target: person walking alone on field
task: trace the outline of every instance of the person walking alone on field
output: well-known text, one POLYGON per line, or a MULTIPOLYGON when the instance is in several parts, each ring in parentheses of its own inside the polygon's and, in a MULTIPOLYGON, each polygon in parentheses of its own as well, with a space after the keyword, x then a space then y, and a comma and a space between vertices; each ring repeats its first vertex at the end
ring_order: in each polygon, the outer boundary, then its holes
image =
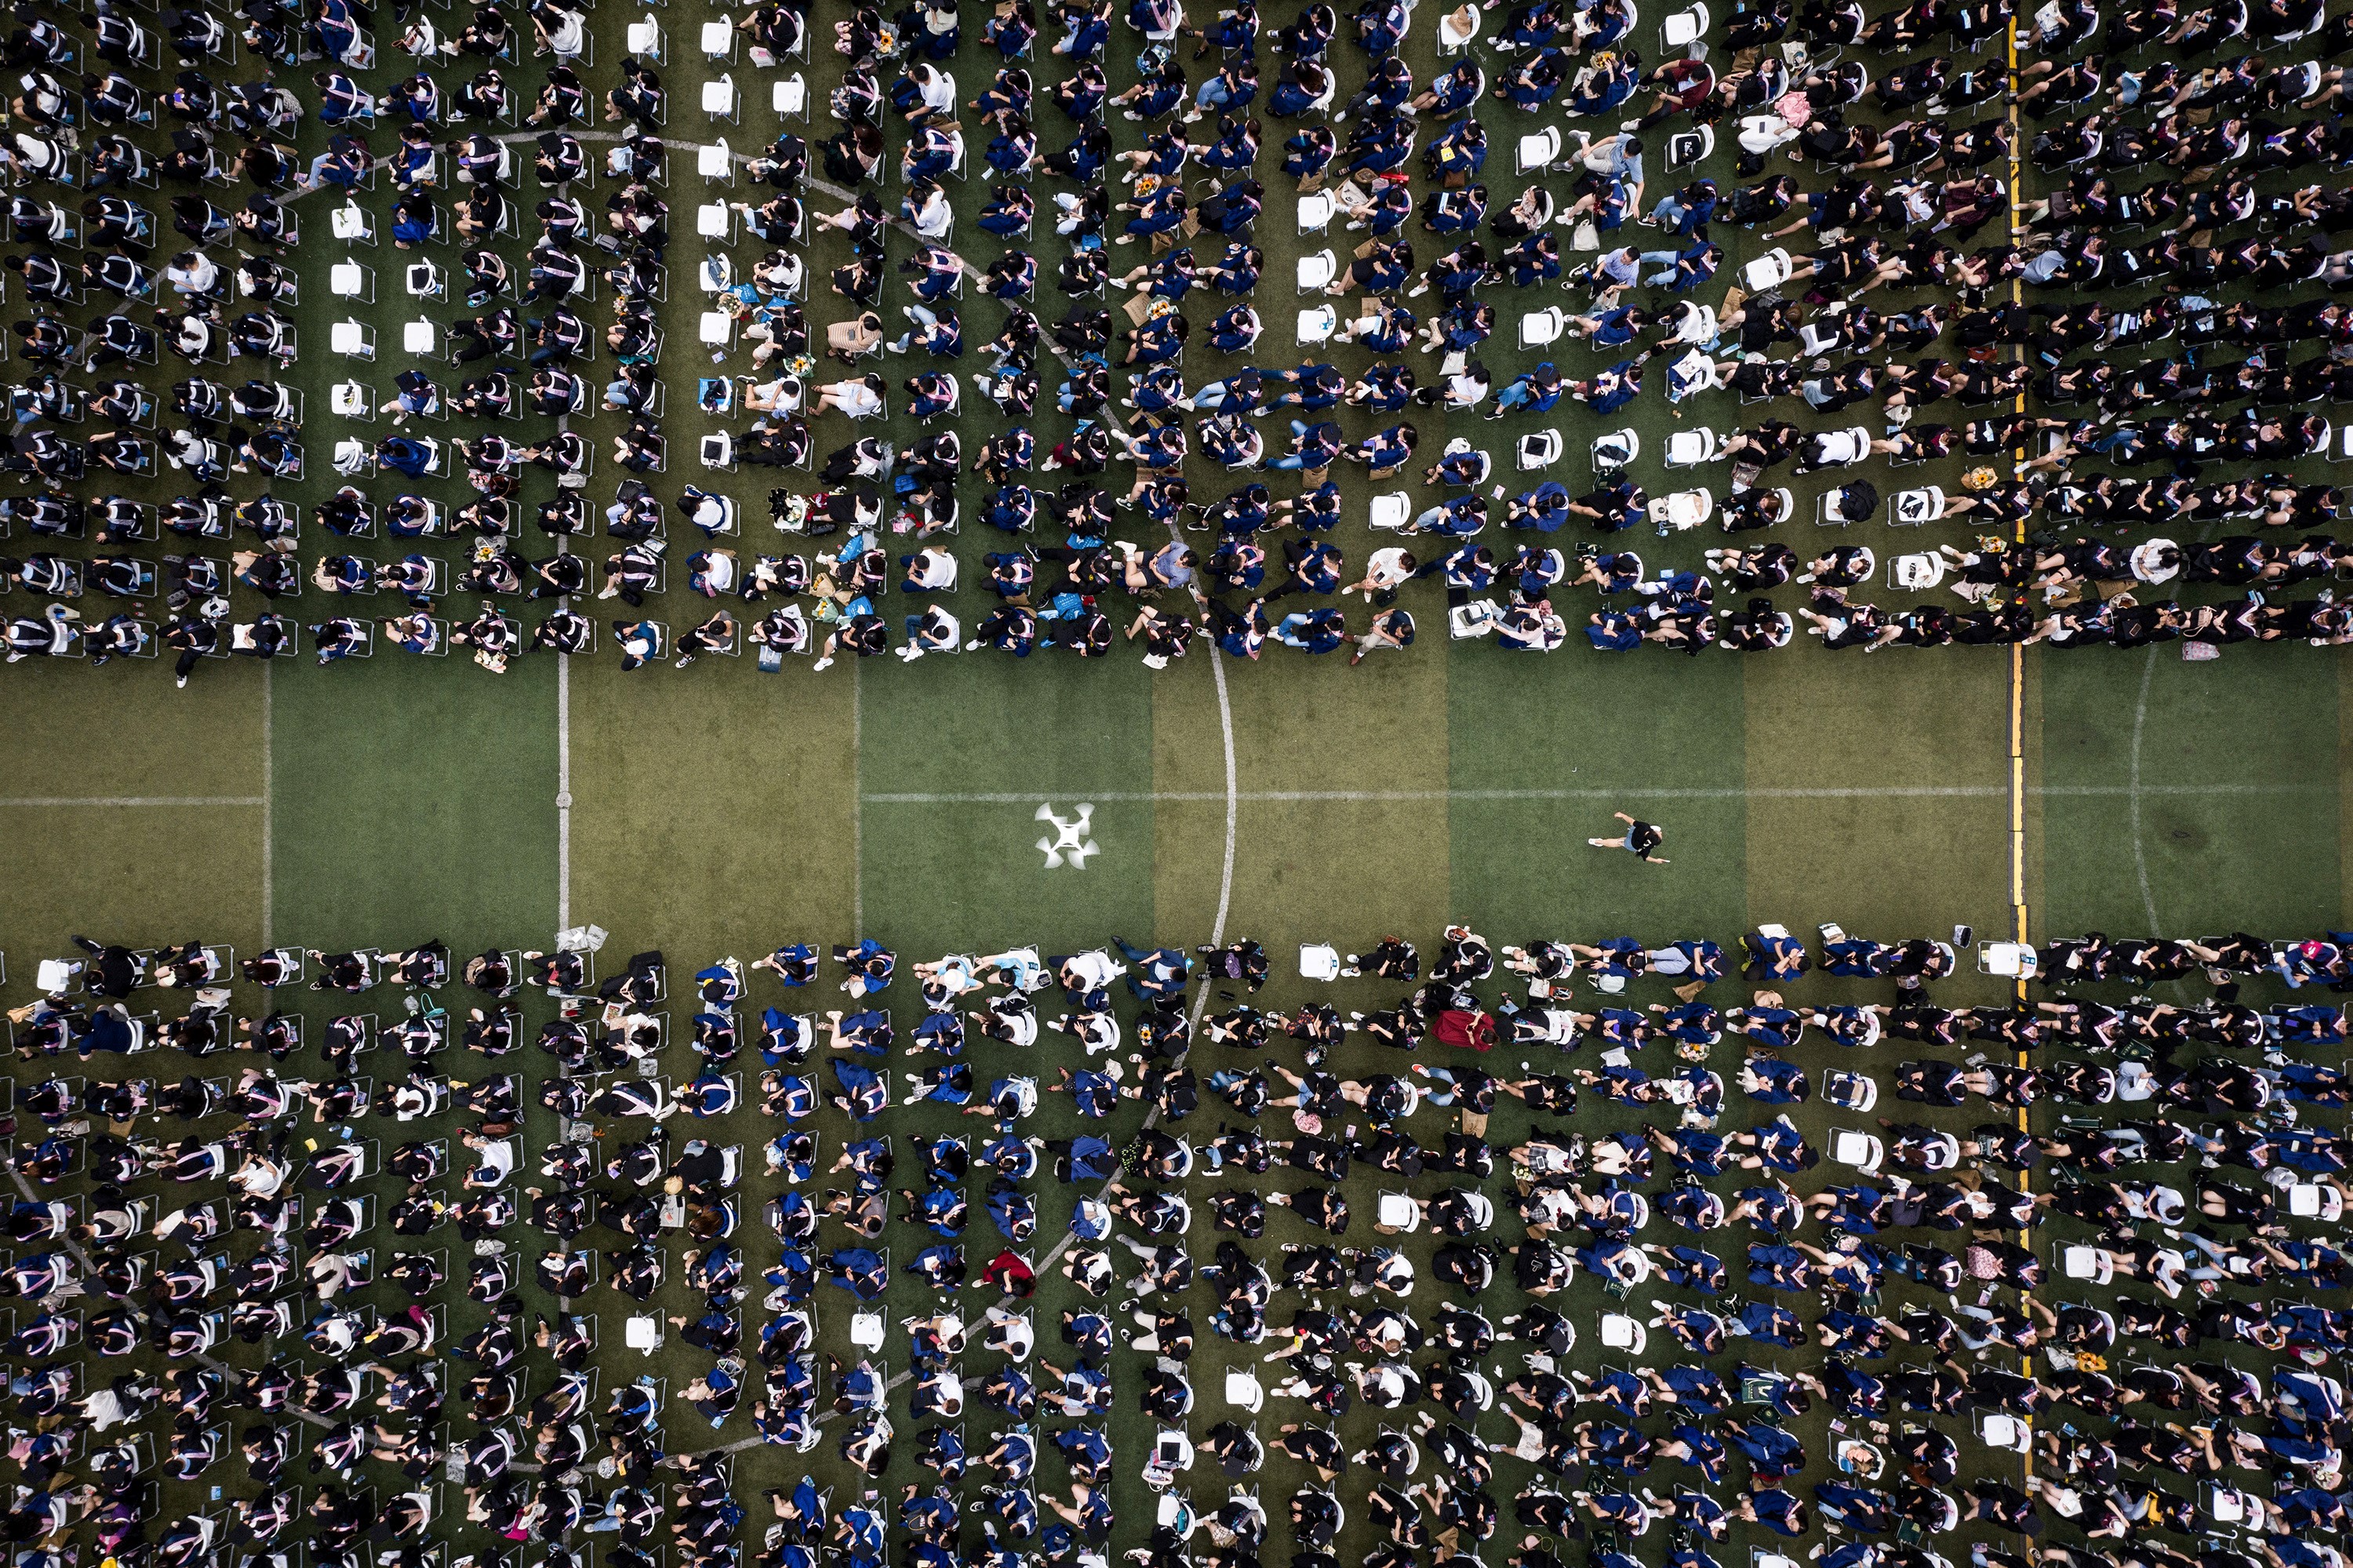
POLYGON ((1612 813, 1619 820, 1629 825, 1623 836, 1590 838, 1588 842, 1593 847, 1624 849, 1633 853, 1641 859, 1651 863, 1668 863, 1664 857, 1656 856, 1654 852, 1663 840, 1663 828, 1639 820, 1622 811, 1612 813))

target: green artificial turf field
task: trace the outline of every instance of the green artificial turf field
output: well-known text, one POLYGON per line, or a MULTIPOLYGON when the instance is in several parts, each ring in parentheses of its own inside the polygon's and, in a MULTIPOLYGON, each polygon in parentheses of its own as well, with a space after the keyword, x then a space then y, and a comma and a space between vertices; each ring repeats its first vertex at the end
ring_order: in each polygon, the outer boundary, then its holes
MULTIPOLYGON (((0 837, 9 867, 0 914, 8 1005, 29 1001, 34 966, 79 933, 144 946, 199 938, 235 945, 543 947, 559 927, 593 921, 613 933, 609 956, 659 948, 680 976, 719 957, 872 935, 912 961, 946 952, 1256 937, 1277 957, 1269 1008, 1320 995, 1366 1009, 1394 1000, 1373 981, 1310 987, 1292 963, 1303 940, 1360 946, 1393 931, 1430 948, 1450 920, 1508 943, 1542 937, 1734 939, 1758 920, 1896 936, 2006 932, 2020 911, 2034 938, 2081 931, 2297 935, 2348 923, 2349 662, 2343 652, 2243 644, 2199 664, 2168 649, 2116 654, 1985 650, 1824 654, 1809 640, 1771 657, 1599 656, 1578 641, 1546 659, 1450 641, 1425 584, 1416 646, 1356 668, 1275 650, 1253 665, 1197 652, 1159 674, 1124 652, 1101 662, 976 654, 760 673, 747 658, 619 673, 611 648, 568 662, 532 654, 498 678, 455 658, 207 662, 183 692, 154 663, 33 662, 0 672, 0 837), (1620 809, 1665 824, 1664 866, 1586 847, 1620 809), (1037 842, 1086 806, 1092 854, 1051 866, 1037 842)), ((675 284, 665 305, 671 461, 658 494, 693 481, 733 493, 749 520, 741 550, 807 548, 765 528, 770 471, 698 469, 694 265, 688 209, 707 196, 685 148, 722 130, 740 154, 778 129, 757 69, 708 66, 693 47, 704 7, 655 10, 668 31, 675 284), (748 89, 743 126, 709 127, 696 107, 700 82, 724 68, 748 89)), ((1256 237, 1268 254, 1259 365, 1293 363, 1291 278, 1298 255, 1344 238, 1296 236, 1279 176, 1256 237)), ((275 491, 306 509, 334 487, 327 454, 352 428, 318 410, 349 367, 311 345, 286 377, 308 393, 310 476, 275 491)), ((1142 1544, 1150 1501, 1136 1476, 1149 1427, 1124 1394, 1143 1361, 1121 1352, 1115 1495, 1122 1547, 1142 1544)), ((302 343, 346 313, 320 283, 336 249, 317 196, 304 200, 302 343)), ((854 1488, 829 1442, 807 1457, 753 1446, 739 1456, 738 1497, 786 1483, 807 1468, 854 1488)), ((388 249, 373 321, 386 344, 411 314, 454 320, 459 304, 401 299, 388 249)), ((1626 412, 1646 441, 1637 477, 1668 490, 1657 456, 1676 418, 1654 391, 1626 412)), ((1195 1361, 1198 1429, 1219 1417, 1218 1370, 1246 1357, 1204 1331, 1195 1361)), ((744 1414, 714 1433, 676 1404, 665 1426, 672 1451, 749 1443, 744 1414)), ((893 1112, 906 1185, 916 1139, 976 1125, 929 1106, 893 1112)), ((1506 325, 1483 355, 1500 386, 1537 356, 1512 347, 1509 322, 1544 299, 1498 293, 1506 325)), ((1430 416, 1422 429, 1492 445, 1504 482, 1516 426, 1430 416)), ((829 230, 809 245, 813 335, 839 306, 821 282, 848 249, 829 230)), ((1511 143, 1533 119, 1494 105, 1488 184, 1509 199, 1511 143)), ((1716 534, 1630 537, 1653 566, 1694 567, 1716 534)), ((593 90, 615 83, 627 6, 597 10, 593 90)), ((821 6, 808 75, 818 137, 839 68, 821 6)), ((1588 441, 1610 425, 1564 403, 1565 479, 1580 487, 1588 441)), ((1958 523, 1894 535, 1874 522, 1852 532, 1885 554, 1967 538, 1958 523)), ((1366 480, 1341 470, 1349 559, 1369 549, 1366 480)), ((956 189, 961 252, 985 264, 980 178, 956 189)), ((705 614, 678 567, 649 611, 680 630, 705 614)), ((1054 1317, 1076 1293, 1041 1269, 1039 1356, 1059 1359, 1054 1317)), ((847 1356, 848 1297, 820 1288, 822 1349, 847 1356)), ((971 13, 958 69, 968 98, 991 70, 971 13)), ((1256 1479, 1274 1513, 1303 1473, 1278 1456, 1256 1479)), ((681 1389, 704 1359, 675 1343, 647 1365, 681 1389)), ((969 585, 995 538, 975 522, 955 541, 969 585)), ((756 1208, 774 1183, 747 1182, 746 1254, 765 1266, 756 1208)), ((748 1109, 714 1130, 755 1150, 771 1129, 748 1109)), ((1044 1182, 1043 1254, 1069 1214, 1068 1193, 1044 1182)), ((1968 974, 1943 989, 1956 1002, 2000 1000, 1997 983, 1968 974)), ((377 90, 408 70, 380 17, 377 90)), ((1333 1063, 1344 1075, 1394 1065, 1355 1041, 1333 1063)), ((1495 1119, 1497 1147, 1524 1139, 1532 1120, 1514 1105, 1495 1119)), ((1132 80, 1134 35, 1115 28, 1113 88, 1132 80)), ((1722 394, 1688 407, 1725 431, 1738 417, 1722 394)), ((1554 355, 1571 376, 1609 358, 1571 343, 1554 355)), ((1407 53, 1422 79, 1435 68, 1425 16, 1407 53)), ((402 361, 389 351, 358 375, 383 394, 402 361)), ((997 305, 965 304, 976 343, 997 330, 997 305)), ((818 419, 819 456, 866 429, 818 419)), ((887 1302, 894 1319, 929 1304, 903 1277, 887 1302)), ((1792 1000, 1850 999, 1855 988, 1813 979, 1792 1000)), ((1050 1098, 1037 1129, 1065 1138, 1076 1120, 1050 1098)), ((1567 1309, 1589 1323, 1603 1298, 1580 1280, 1567 1309)), ((967 446, 1003 423, 983 404, 965 421, 967 446)), ((1635 1119, 1599 1105, 1579 1114, 1588 1132, 1635 1119)), ((1808 552, 1810 493, 1781 535, 1808 552)), ((316 1026, 338 1008, 309 994, 290 1001, 316 1026)), ((468 499, 459 479, 417 486, 449 505, 468 499)), ((1345 1562, 1375 1544, 1360 1518, 1342 1542, 1345 1562)), ((1718 226, 1736 265, 1761 238, 1718 226)), ((615 474, 604 451, 588 495, 601 509, 615 474)), ((169 475, 124 487, 148 500, 183 488, 169 475)), ((1795 1109, 1815 1139, 1834 1118, 1817 1102, 1795 1109)), ((1189 1489, 1213 1504, 1222 1484, 1204 1463, 1189 1489)), ((1377 1423, 1360 1408, 1343 1425, 1353 1448, 1377 1423)), ((307 621, 323 613, 316 588, 283 609, 307 621)), ((452 1284, 452 1329, 481 1320, 452 1284)), ((618 422, 599 413, 580 425, 602 447, 618 422)), ((1369 1213, 1377 1182, 1359 1174, 1346 1191, 1369 1213)), ((1345 92, 1357 85, 1362 56, 1338 48, 1345 92)), ((1068 424, 1048 408, 1035 422, 1044 446, 1068 424)), ((329 546, 313 523, 301 543, 306 567, 329 546)), ((1379 422, 1343 409, 1352 439, 1379 422)), ((534 1110, 527 1149, 554 1134, 534 1110)), ((821 1116, 828 1156, 847 1128, 821 1116)), ((1197 461, 1197 497, 1222 487, 1197 461)), ((902 1457, 892 1482, 929 1479, 902 1457)), ((526 512, 551 482, 527 473, 526 512)), ((763 980, 752 1007, 786 1001, 763 980)), ((1261 1431, 1297 1413, 1271 1402, 1261 1431)), ((1306 1234, 1278 1215, 1271 1239, 1306 1234)))

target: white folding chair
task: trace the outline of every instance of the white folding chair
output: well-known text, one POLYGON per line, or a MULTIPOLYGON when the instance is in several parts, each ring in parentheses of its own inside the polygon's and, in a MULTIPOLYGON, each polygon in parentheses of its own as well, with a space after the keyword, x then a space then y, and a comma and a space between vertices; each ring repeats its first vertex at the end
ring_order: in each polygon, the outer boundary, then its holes
POLYGON ((1889 499, 1887 522, 1892 526, 1920 526, 1941 518, 1946 500, 1945 493, 1939 486, 1916 487, 1899 492, 1889 499))
POLYGON ((1564 449, 1564 437, 1559 429, 1549 429, 1525 434, 1517 444, 1517 461, 1519 469, 1524 471, 1541 470, 1558 461, 1564 449))
POLYGON ((375 298, 374 269, 348 259, 330 265, 329 293, 337 299, 373 303, 375 298))
POLYGON ((1668 436, 1663 455, 1664 465, 1669 468, 1694 467, 1715 460, 1720 450, 1719 440, 1712 429, 1704 427, 1674 429, 1668 436))
POLYGON ((1629 426, 1595 439, 1589 449, 1590 462, 1596 474, 1614 472, 1629 465, 1641 456, 1641 443, 1639 432, 1629 426))
POLYGON ((1618 1313, 1604 1313, 1599 1319, 1599 1335, 1602 1345, 1608 1349, 1637 1356, 1642 1353, 1646 1346, 1647 1335, 1643 1323, 1632 1317, 1618 1313))
POLYGON ((347 198, 345 204, 331 212, 330 228, 332 237, 340 242, 373 245, 376 243, 374 217, 354 200, 347 198))
POLYGON ((1876 1171, 1883 1158, 1883 1143, 1878 1136, 1853 1129, 1832 1129, 1831 1156, 1836 1160, 1867 1172, 1876 1171))
POLYGON ((1704 40, 1711 25, 1709 10, 1704 0, 1694 0, 1693 4, 1666 16, 1661 26, 1661 50, 1662 57, 1688 50, 1692 58, 1703 58, 1705 52, 1704 40))
POLYGON ((1976 949, 1976 962, 1978 972, 2007 979, 2031 979, 2039 969, 2039 956, 2030 944, 2008 941, 1989 941, 1978 944, 1976 949))
POLYGON ((1794 270, 1794 262, 1787 249, 1777 247, 1765 254, 1751 260, 1743 268, 1743 284, 1752 293, 1762 292, 1778 288, 1789 279, 1794 270))
POLYGON ((1546 126, 1535 132, 1525 133, 1518 139, 1515 149, 1515 172, 1523 175, 1546 169, 1561 157, 1564 145, 1563 134, 1557 127, 1546 126))
POLYGON ((1651 498, 1648 503, 1647 515, 1654 526, 1663 531, 1684 531, 1700 526, 1713 517, 1714 506, 1712 493, 1704 489, 1694 489, 1651 498))
POLYGON ((2006 1413, 1980 1411, 1976 1423, 1977 1433, 1988 1446, 2010 1453, 2026 1454, 2031 1449, 2031 1425, 2026 1421, 2006 1413))

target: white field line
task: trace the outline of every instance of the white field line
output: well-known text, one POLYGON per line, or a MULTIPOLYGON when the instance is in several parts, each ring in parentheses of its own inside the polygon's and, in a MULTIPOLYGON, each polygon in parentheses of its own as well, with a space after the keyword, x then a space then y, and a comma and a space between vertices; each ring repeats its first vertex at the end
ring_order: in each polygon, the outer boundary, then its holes
MULTIPOLYGON (((878 805, 1033 804, 1041 800, 1069 800, 1096 802, 1208 802, 1223 800, 1266 803, 1663 800, 1734 800, 2007 799, 2007 785, 1952 786, 1699 788, 1690 787, 1524 789, 1132 791, 1067 789, 1023 792, 868 792, 861 800, 878 805)), ((2231 797, 2335 793, 2333 787, 2318 784, 2158 784, 2030 786, 2030 793, 2045 798, 2231 797)))
POLYGON ((0 797, 0 808, 35 809, 78 808, 268 808, 268 795, 239 796, 0 797))

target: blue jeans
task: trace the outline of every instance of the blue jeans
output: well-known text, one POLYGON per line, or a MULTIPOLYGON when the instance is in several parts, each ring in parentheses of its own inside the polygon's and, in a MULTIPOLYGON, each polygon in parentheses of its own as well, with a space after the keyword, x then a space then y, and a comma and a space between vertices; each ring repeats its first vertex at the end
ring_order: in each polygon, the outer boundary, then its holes
POLYGON ((1231 99, 1231 87, 1221 74, 1213 76, 1203 82, 1196 97, 1196 107, 1204 110, 1227 104, 1231 99))
MULTIPOLYGON (((1269 460, 1265 465, 1268 469, 1290 471, 1304 468, 1311 460, 1306 456, 1294 454, 1269 460)), ((1290 423, 1292 433, 1296 437, 1303 437, 1313 428, 1303 420, 1293 419, 1290 423)), ((1320 460, 1315 466, 1323 466, 1324 462, 1320 460)))
POLYGON ((1639 259, 1641 262, 1659 266, 1662 270, 1642 280, 1647 287, 1665 287, 1673 283, 1677 277, 1676 265, 1680 259, 1680 252, 1672 249, 1643 252, 1639 259))

